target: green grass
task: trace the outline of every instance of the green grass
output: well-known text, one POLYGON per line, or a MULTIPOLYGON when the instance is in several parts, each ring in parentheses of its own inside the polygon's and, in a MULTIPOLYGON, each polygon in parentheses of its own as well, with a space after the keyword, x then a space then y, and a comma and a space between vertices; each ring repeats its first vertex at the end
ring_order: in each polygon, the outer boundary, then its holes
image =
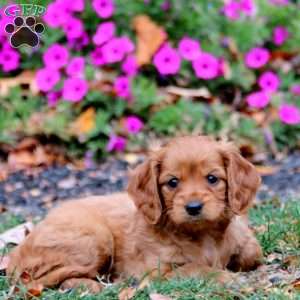
MULTIPOLYGON (((266 259, 266 263, 270 263, 267 258, 271 255, 277 255, 278 259, 276 261, 283 269, 287 267, 284 264, 285 259, 291 256, 300 258, 300 201, 290 201, 283 204, 277 203, 274 201, 256 207, 251 210, 250 215, 251 222, 256 230, 258 238, 263 248, 266 259)), ((211 281, 192 278, 187 279, 175 279, 171 281, 158 281, 154 282, 147 288, 136 293, 134 300, 148 300, 151 293, 158 293, 169 296, 173 299, 184 300, 208 299, 212 300, 223 299, 227 300, 248 299, 283 299, 300 299, 300 293, 295 290, 290 284, 283 284, 271 287, 260 286, 256 287, 245 285, 241 287, 222 287, 211 281)), ((39 299, 69 300, 118 300, 119 291, 127 285, 122 285, 116 285, 106 288, 100 295, 87 295, 79 291, 73 291, 66 293, 61 293, 56 290, 45 290, 39 299)), ((0 277, 0 299, 5 299, 9 287, 5 277, 0 277)), ((1 231, 17 224, 17 219, 13 218, 7 218, 7 222, 0 225, 0 231, 1 231)), ((15 297, 11 299, 22 299, 22 297, 15 297)))

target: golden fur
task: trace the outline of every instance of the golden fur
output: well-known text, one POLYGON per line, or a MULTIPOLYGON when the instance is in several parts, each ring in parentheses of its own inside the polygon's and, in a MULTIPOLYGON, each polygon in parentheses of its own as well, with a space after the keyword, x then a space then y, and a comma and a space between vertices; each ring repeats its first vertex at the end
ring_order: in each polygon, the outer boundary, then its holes
POLYGON ((150 154, 147 160, 131 171, 127 192, 106 196, 97 196, 68 202, 52 210, 48 215, 11 254, 8 272, 14 279, 19 279, 24 272, 31 275, 28 284, 42 284, 49 287, 60 285, 64 287, 73 287, 83 283, 93 291, 101 290, 101 285, 94 280, 98 274, 112 274, 112 278, 127 278, 131 276, 140 278, 147 273, 154 277, 158 274, 166 278, 176 275, 191 276, 205 275, 211 272, 221 272, 220 280, 226 280, 228 273, 227 268, 246 271, 256 267, 260 262, 262 255, 260 247, 247 223, 247 210, 251 204, 260 183, 260 179, 253 165, 240 156, 235 147, 228 143, 217 142, 207 137, 184 137, 175 139, 157 151, 150 154), (184 208, 192 199, 201 199, 203 207, 199 216, 190 216, 184 208), (177 188, 169 188, 168 183, 172 176, 180 179, 177 188), (216 184, 209 184, 207 180, 208 173, 220 178, 216 184))

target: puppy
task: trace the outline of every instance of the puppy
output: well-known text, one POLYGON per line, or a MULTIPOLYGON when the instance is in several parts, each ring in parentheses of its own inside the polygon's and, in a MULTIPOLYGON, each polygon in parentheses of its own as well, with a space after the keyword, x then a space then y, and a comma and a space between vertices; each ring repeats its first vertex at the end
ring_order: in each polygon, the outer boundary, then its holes
POLYGON ((159 150, 149 155, 148 159, 131 172, 127 193, 121 193, 108 196, 97 196, 68 202, 53 210, 49 214, 10 255, 10 263, 8 271, 12 278, 28 285, 41 284, 46 287, 61 286, 70 288, 85 284, 91 291, 98 292, 103 286, 95 280, 98 275, 109 274, 114 278, 141 277, 148 273, 152 277, 159 275, 165 278, 176 276, 197 276, 212 273, 222 274, 216 277, 223 281, 230 277, 226 269, 246 271, 253 269, 261 262, 262 251, 247 223, 246 214, 260 184, 260 179, 253 165, 240 156, 236 148, 230 143, 217 142, 207 137, 185 137, 174 139, 159 150))

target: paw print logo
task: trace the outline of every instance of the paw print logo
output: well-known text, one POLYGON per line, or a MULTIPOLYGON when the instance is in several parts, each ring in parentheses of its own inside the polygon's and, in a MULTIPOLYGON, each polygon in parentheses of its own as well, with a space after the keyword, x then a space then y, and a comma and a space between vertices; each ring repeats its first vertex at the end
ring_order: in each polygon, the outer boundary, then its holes
POLYGON ((40 40, 40 35, 44 30, 44 25, 41 23, 37 23, 34 17, 30 16, 25 19, 25 21, 23 17, 17 16, 13 22, 14 24, 10 23, 5 26, 6 33, 10 34, 10 43, 12 47, 17 48, 23 45, 28 45, 26 46, 34 47, 38 45, 40 40))

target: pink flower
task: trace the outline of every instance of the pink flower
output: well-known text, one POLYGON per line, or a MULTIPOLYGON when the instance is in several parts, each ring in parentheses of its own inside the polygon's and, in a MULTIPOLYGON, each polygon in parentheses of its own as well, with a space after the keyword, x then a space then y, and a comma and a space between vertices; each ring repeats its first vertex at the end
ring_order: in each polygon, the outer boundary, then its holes
POLYGON ((191 61, 197 58, 200 54, 200 45, 198 41, 190 38, 189 37, 185 37, 180 40, 178 48, 179 53, 183 58, 187 60, 191 60, 191 61))
POLYGON ((54 44, 48 48, 44 54, 43 57, 44 64, 49 68, 58 69, 66 65, 68 61, 69 55, 68 50, 64 47, 58 44, 54 44))
POLYGON ((78 76, 82 75, 84 71, 85 63, 85 61, 83 57, 74 57, 70 62, 67 67, 66 70, 67 75, 72 76, 70 77, 78 76))
POLYGON ((108 18, 112 16, 115 8, 113 0, 93 0, 92 3, 92 7, 101 18, 108 18))
POLYGON ((63 88, 63 98, 68 101, 73 102, 78 102, 82 100, 84 98, 88 91, 88 84, 84 79, 78 78, 70 78, 65 80, 63 88))
POLYGON ((246 54, 245 59, 245 63, 247 67, 256 69, 261 67, 265 65, 269 60, 270 58, 270 54, 268 50, 264 48, 256 47, 254 48, 253 48, 248 52, 246 54))
POLYGON ((2 68, 4 72, 9 72, 18 69, 18 68, 20 64, 20 56, 19 52, 13 49, 9 48, 5 48, 0 51, 0 65, 2 65, 2 68))
POLYGON ((52 69, 47 68, 43 68, 43 69, 38 70, 36 74, 36 83, 39 90, 44 92, 48 92, 53 89, 55 85, 59 82, 61 77, 59 71, 52 69))
POLYGON ((81 37, 84 31, 84 27, 83 22, 79 19, 72 17, 70 17, 67 22, 63 25, 63 29, 68 39, 75 39, 81 37))
POLYGON ((144 125, 143 123, 138 117, 134 116, 130 116, 126 118, 125 125, 128 132, 132 134, 136 134, 139 133, 142 129, 144 125))
POLYGON ((70 10, 76 12, 80 12, 84 11, 84 7, 85 5, 84 0, 56 0, 57 3, 63 4, 67 5, 70 10))
POLYGON ((279 117, 283 123, 291 125, 295 125, 300 123, 300 112, 299 108, 293 105, 286 104, 282 104, 279 109, 279 117))
POLYGON ((121 47, 123 48, 126 53, 130 53, 134 51, 135 47, 134 43, 126 36, 123 36, 119 38, 120 40, 121 47))
POLYGON ((202 52, 199 57, 195 60, 193 61, 192 65, 196 75, 199 78, 207 80, 212 79, 218 76, 219 74, 220 68, 220 64, 218 59, 210 53, 202 52))
POLYGON ((175 74, 179 71, 181 62, 180 56, 179 55, 175 49, 166 44, 156 53, 154 57, 153 62, 155 66, 158 70, 160 74, 164 75, 175 74))
POLYGON ((241 0, 240 3, 240 10, 246 14, 247 16, 251 16, 255 14, 256 10, 256 8, 255 4, 253 0, 241 0))
POLYGON ((270 3, 276 5, 280 6, 284 6, 289 4, 289 0, 269 0, 270 3))
POLYGON ((68 43, 69 47, 70 47, 76 50, 76 51, 80 51, 81 49, 89 44, 89 38, 88 34, 84 31, 81 35, 80 37, 73 39, 68 38, 68 43))
POLYGON ((124 76, 121 76, 117 77, 114 83, 114 89, 117 95, 122 98, 129 100, 131 96, 130 83, 130 81, 128 77, 124 76))
POLYGON ((258 82, 258 83, 262 90, 269 92, 275 92, 277 91, 280 84, 280 80, 279 78, 274 72, 270 71, 266 71, 259 77, 258 82))
POLYGON ((93 36, 93 40, 94 44, 99 45, 101 45, 109 40, 114 36, 115 32, 115 23, 113 22, 105 22, 99 25, 98 26, 95 35, 93 36))
POLYGON ((91 63, 95 66, 101 66, 107 63, 106 62, 106 61, 103 55, 102 50, 100 47, 97 47, 97 48, 93 50, 90 54, 91 59, 91 63))
POLYGON ((120 38, 113 38, 105 44, 102 48, 102 52, 104 59, 106 62, 107 63, 115 63, 120 61, 123 60, 124 57, 126 52, 127 52, 120 38))
POLYGON ((56 28, 61 26, 67 22, 71 15, 71 11, 70 11, 69 7, 62 3, 53 2, 48 5, 44 16, 43 17, 44 22, 50 27, 52 28, 56 28))
POLYGON ((300 84, 297 84, 293 85, 290 89, 290 90, 293 95, 300 96, 300 84))
POLYGON ((55 107, 59 101, 59 99, 60 99, 62 95, 61 91, 52 91, 54 92, 49 92, 47 93, 48 107, 55 107))
POLYGON ((222 11, 227 18, 231 20, 235 20, 239 19, 240 15, 240 5, 237 1, 233 0, 230 0, 223 6, 222 11))
POLYGON ((248 95, 246 99, 247 102, 250 107, 259 108, 263 108, 268 105, 268 104, 270 101, 271 100, 269 95, 266 92, 262 91, 257 91, 259 92, 254 92, 248 95))
POLYGON ((276 26, 273 31, 273 41, 275 45, 279 46, 283 44, 288 38, 289 37, 289 33, 285 27, 281 26, 276 26))
POLYGON ((124 137, 119 136, 112 134, 109 138, 109 140, 107 144, 106 149, 108 152, 115 151, 121 152, 122 151, 125 149, 127 141, 126 140, 124 137))
POLYGON ((133 55, 129 55, 124 61, 121 66, 122 71, 127 75, 129 76, 133 76, 137 74, 138 70, 138 65, 136 59, 133 55))

